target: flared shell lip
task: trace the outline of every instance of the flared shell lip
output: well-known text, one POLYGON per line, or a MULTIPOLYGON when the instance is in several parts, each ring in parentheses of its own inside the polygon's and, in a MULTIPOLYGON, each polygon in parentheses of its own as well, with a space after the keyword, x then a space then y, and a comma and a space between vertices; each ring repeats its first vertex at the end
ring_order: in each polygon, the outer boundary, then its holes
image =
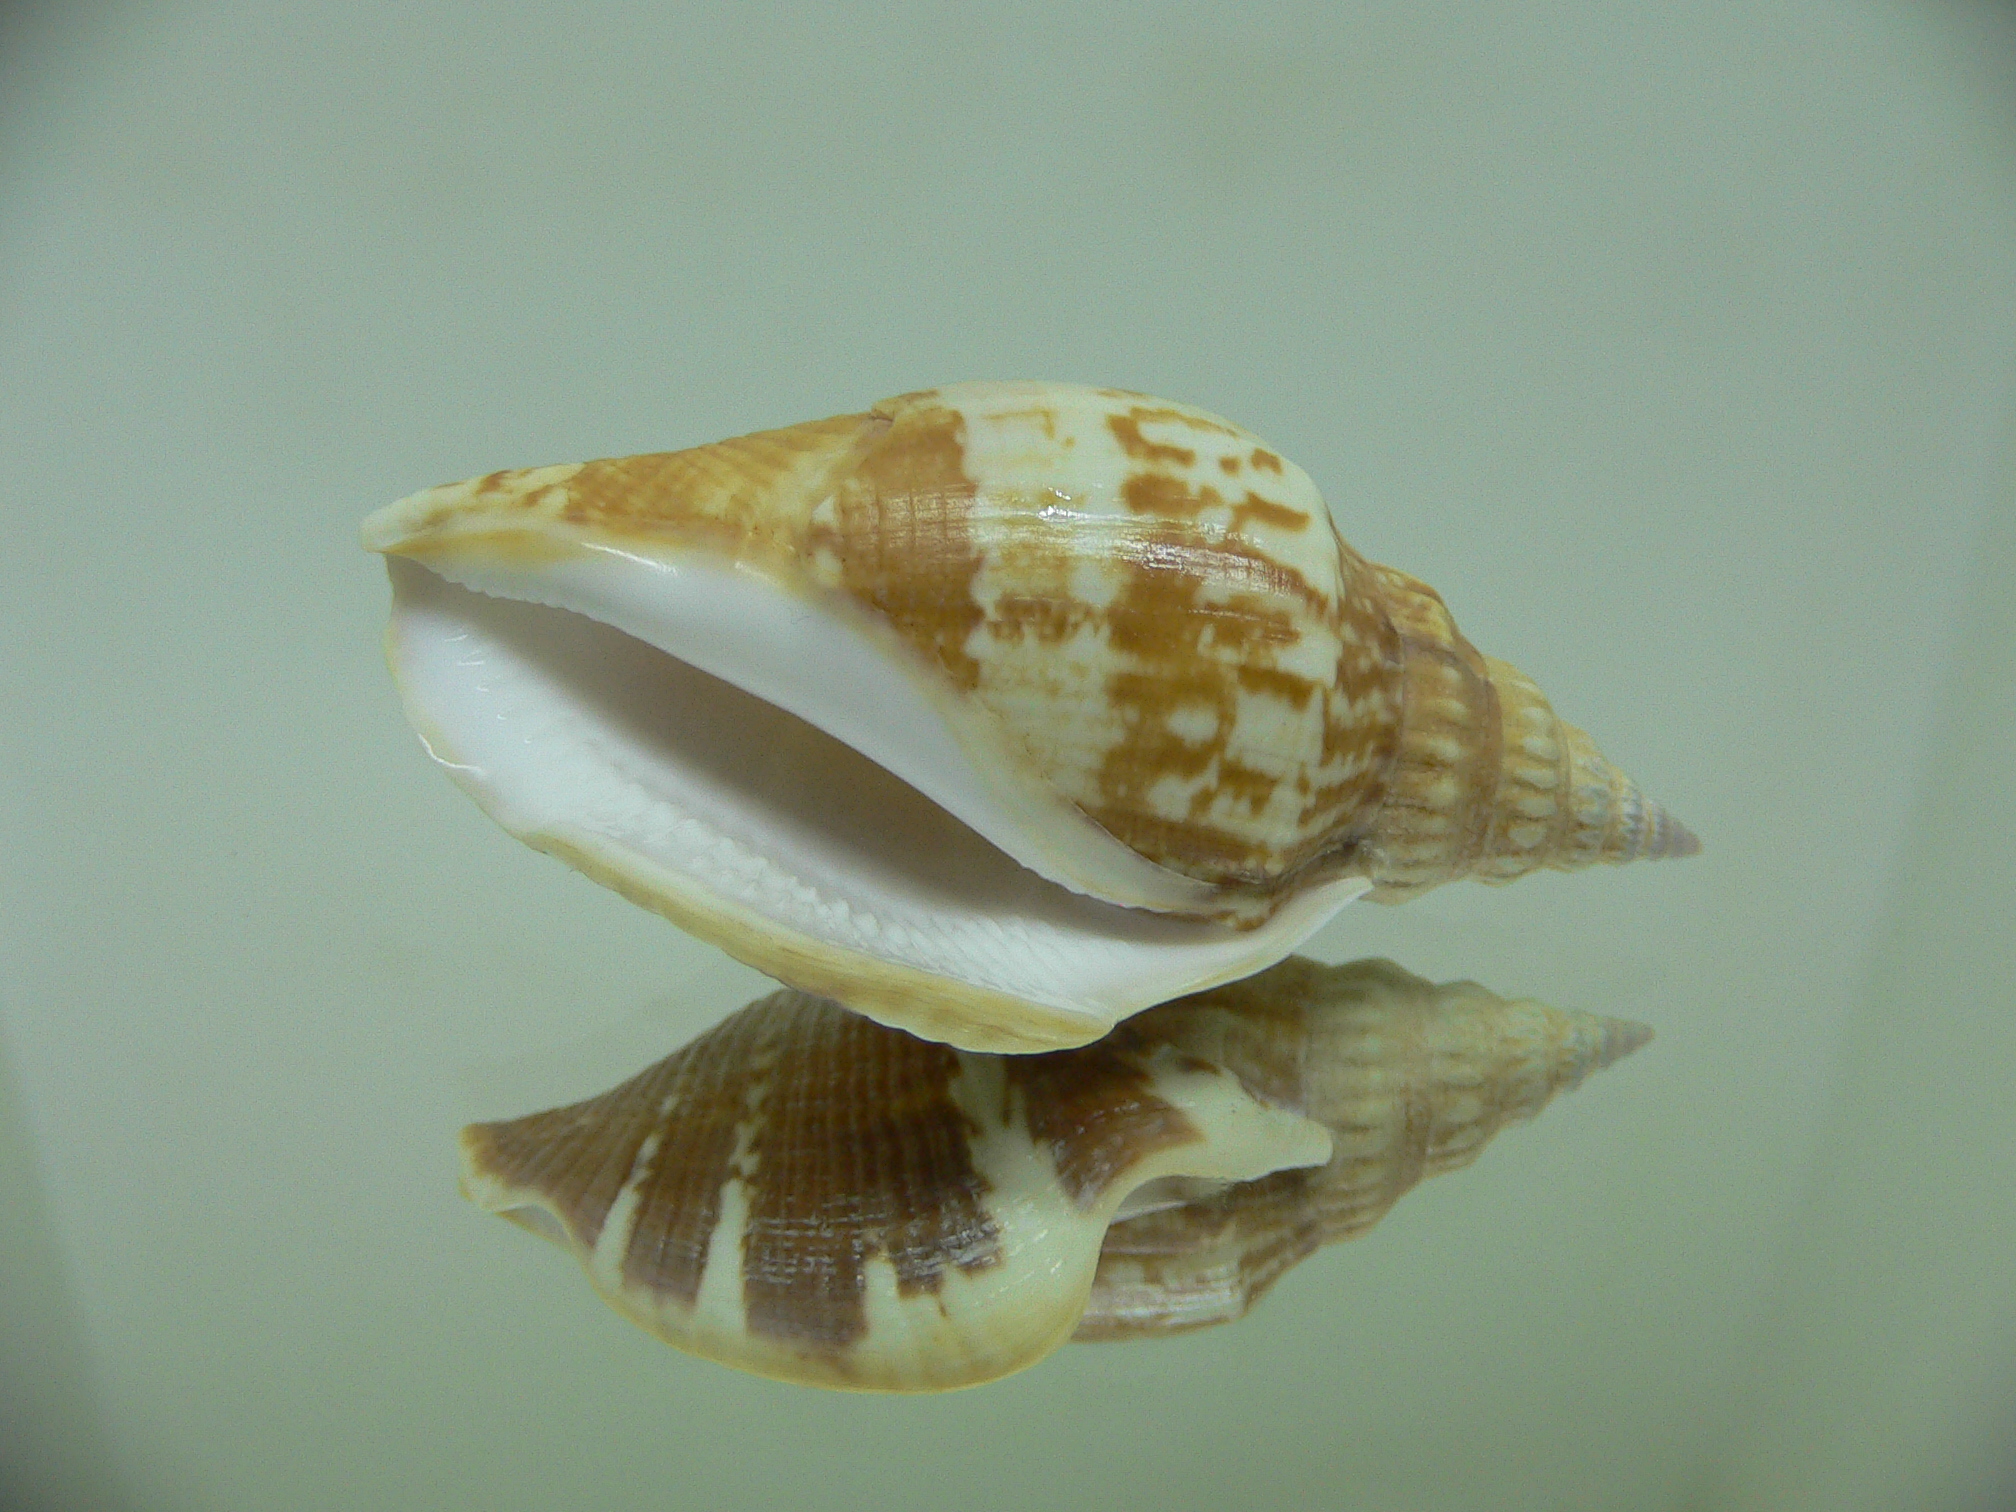
MULTIPOLYGON (((755 561, 727 558, 706 547, 460 519, 435 501, 443 489, 426 489, 384 507, 363 522, 362 544, 392 562, 403 558, 473 592, 582 613, 772 702, 862 750, 873 727, 849 730, 828 720, 836 711, 827 692, 813 695, 823 713, 802 702, 806 689, 759 691, 720 656, 673 649, 653 630, 643 630, 612 604, 584 608, 553 580, 540 587, 522 575, 529 570, 556 579, 587 570, 601 575, 600 598, 620 575, 632 580, 628 593, 641 583, 713 584, 708 595, 720 602, 765 600, 789 606, 789 619, 825 626, 832 642, 854 647, 853 665, 843 662, 833 681, 889 704, 893 689, 925 718, 892 720, 938 747, 924 766, 966 765, 978 778, 996 822, 1028 843, 1034 835, 1072 831, 1073 860, 1038 842, 1021 852, 997 838, 1020 864, 1074 891, 1151 912, 1210 917, 1224 909, 1224 889, 1151 861, 1116 839, 1000 750, 1002 733, 991 715, 971 707, 919 661, 914 649, 845 599, 755 561), (737 585, 732 595, 720 595, 724 583, 737 585)), ((520 487, 536 491, 539 479, 562 483, 577 467, 566 464, 519 473, 520 487)), ((915 771, 891 768, 939 802, 947 801, 915 771)), ((958 817, 983 833, 988 827, 969 812, 958 817)))
MULTIPOLYGON (((1186 925, 1217 946, 1211 964, 1176 965, 1182 948, 1148 947, 1159 969, 1102 988, 1086 977, 1082 988, 1048 999, 940 973, 816 936, 706 886, 586 826, 528 818, 492 787, 484 764, 463 750, 415 687, 401 652, 401 619, 396 613, 384 636, 385 653, 409 721, 430 757, 508 833, 779 981, 834 999, 883 1023, 967 1049, 1000 1053, 1033 1053, 1078 1046, 1100 1038, 1119 1020, 1162 1001, 1250 975, 1292 951, 1341 907, 1370 889, 1366 878, 1337 878, 1290 899, 1265 926, 1248 931, 1192 919, 1186 925)), ((1041 882, 1062 897, 1073 896, 1055 883, 1041 882)), ((1122 909, 1121 913, 1146 919, 1161 917, 1122 909)), ((1002 866, 1028 871, 1001 855, 1002 866)), ((407 569, 426 571, 424 560, 407 569)))
POLYGON ((465 760, 414 693, 401 665, 396 620, 383 634, 383 649, 406 715, 428 756, 509 834, 699 938, 715 943, 736 959, 780 981, 844 1003, 881 1021, 897 1022, 914 1033, 975 1049, 1009 1053, 1045 1051, 1090 1043, 1109 1031, 1112 1022, 969 984, 953 984, 928 972, 822 941, 717 894, 703 895, 672 871, 635 854, 611 853, 592 833, 575 827, 520 824, 484 784, 483 768, 465 760), (1017 1032, 1015 1025, 1034 1021, 1050 1031, 1017 1032))

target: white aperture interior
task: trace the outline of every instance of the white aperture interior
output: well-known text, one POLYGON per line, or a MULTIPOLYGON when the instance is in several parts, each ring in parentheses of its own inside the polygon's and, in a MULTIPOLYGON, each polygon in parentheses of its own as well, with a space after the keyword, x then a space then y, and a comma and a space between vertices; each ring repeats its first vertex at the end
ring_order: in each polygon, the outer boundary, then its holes
MULTIPOLYGON (((389 558, 395 600, 388 646, 410 717, 432 753, 496 820, 521 838, 560 838, 645 891, 738 910, 825 945, 1107 1022, 1173 996, 1253 972, 1288 953, 1368 884, 1345 878, 1294 897, 1264 925, 1247 930, 1099 902, 1038 875, 890 771, 806 720, 611 625, 564 608, 473 591, 407 559, 389 558)), ((777 619, 756 624, 775 659, 817 665, 818 648, 850 633, 815 610, 757 583, 777 619)), ((750 632, 718 602, 717 636, 750 632)), ((826 702, 844 711, 855 691, 833 680, 826 702)))
MULTIPOLYGON (((912 647, 843 603, 791 593, 750 567, 692 551, 661 556, 584 541, 562 555, 531 558, 480 549, 445 551, 423 559, 441 577, 491 595, 573 610, 628 634, 798 716, 887 768, 1025 866, 1063 886, 1110 902, 1168 912, 1210 913, 1214 900, 1211 884, 1156 865, 1119 841, 1024 769, 986 713, 937 688, 912 647)), ((402 530, 405 522, 393 505, 387 529, 402 530)))

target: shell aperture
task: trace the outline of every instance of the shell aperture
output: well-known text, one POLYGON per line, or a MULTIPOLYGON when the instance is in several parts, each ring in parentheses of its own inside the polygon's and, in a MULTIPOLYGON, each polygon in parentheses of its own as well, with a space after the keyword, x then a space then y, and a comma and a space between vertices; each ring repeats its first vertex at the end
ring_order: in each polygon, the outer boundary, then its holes
POLYGON ((848 1389, 918 1391, 975 1385, 1034 1363, 1066 1340, 1143 1336, 1237 1319, 1289 1267, 1325 1243, 1363 1233, 1419 1178, 1468 1163, 1494 1134, 1649 1038, 1641 1026, 1499 998, 1468 982, 1438 987, 1379 960, 1328 969, 1295 957, 1251 979, 1154 1008, 1093 1046, 1033 1056, 991 1056, 929 1043, 789 989, 752 1005, 654 1067, 597 1099, 463 1132, 464 1194, 572 1251, 597 1291, 626 1317, 681 1348, 774 1378, 848 1389))
MULTIPOLYGON (((477 593, 395 560, 399 598, 389 639, 413 721, 437 761, 509 830, 772 975, 933 1039, 995 1051, 1040 1050, 1095 1040, 1124 1015, 1188 988, 1250 973, 1297 944, 1337 906, 1327 893, 1296 899, 1258 930, 1117 906, 1068 890, 1024 867, 896 776, 799 717, 588 617, 477 593)), ((1354 895, 1364 884, 1348 879, 1331 890, 1354 895)))
POLYGON ((1345 547, 1308 476, 1245 431, 1199 410, 1135 394, 1038 383, 978 383, 902 396, 869 411, 678 452, 495 475, 414 495, 367 521, 365 543, 396 558, 391 656, 412 718, 436 756, 505 827, 784 981, 967 1049, 1025 1050, 1084 1043, 1148 1004, 1246 975, 1284 956, 1354 896, 1398 898, 1465 874, 1500 882, 1535 868, 1688 853, 1693 838, 1620 775, 1514 670, 1471 649, 1430 589, 1345 547), (683 665, 652 674, 647 655, 683 665))

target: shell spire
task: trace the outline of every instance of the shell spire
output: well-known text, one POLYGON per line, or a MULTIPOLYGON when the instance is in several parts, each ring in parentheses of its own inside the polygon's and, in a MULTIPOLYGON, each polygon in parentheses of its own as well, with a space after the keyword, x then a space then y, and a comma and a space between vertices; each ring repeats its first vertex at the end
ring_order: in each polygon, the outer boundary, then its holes
POLYGON ((1295 956, 1252 978, 1165 1005, 1129 1022, 1228 1070, 1270 1104, 1293 1107, 1331 1130, 1335 1146, 1327 1164, 1286 1170, 1116 1223, 1106 1234, 1097 1279, 1075 1337, 1099 1341, 1194 1329, 1242 1317, 1285 1272, 1320 1247, 1364 1235, 1418 1181, 1471 1164, 1497 1132, 1538 1114, 1552 1099, 1651 1041, 1652 1029, 1631 1021, 1560 1010, 1530 999, 1504 999, 1472 982, 1433 983, 1377 958, 1329 968, 1295 956))
POLYGON ((1359 860, 1374 883, 1372 898, 1396 902, 1461 876, 1502 884, 1540 868, 1562 870, 1697 853, 1699 840, 1603 756, 1585 732, 1561 720, 1533 680, 1507 662, 1482 655, 1463 637, 1435 590, 1392 568, 1373 567, 1401 642, 1405 682, 1402 725, 1388 793, 1359 851, 1359 860))

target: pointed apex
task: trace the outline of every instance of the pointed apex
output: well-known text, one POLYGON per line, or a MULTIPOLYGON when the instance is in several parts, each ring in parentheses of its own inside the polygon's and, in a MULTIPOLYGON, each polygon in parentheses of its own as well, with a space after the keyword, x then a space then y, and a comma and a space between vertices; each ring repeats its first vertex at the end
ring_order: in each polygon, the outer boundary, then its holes
POLYGON ((1649 1042, 1655 1035, 1649 1026, 1633 1021, 1548 1007, 1538 1003, 1522 1002, 1519 1006, 1535 1013, 1532 1029, 1540 1032, 1535 1042, 1538 1068, 1548 1087, 1540 1102, 1580 1086, 1591 1075, 1615 1064, 1649 1042))
POLYGON ((1591 1069, 1602 1069, 1614 1064, 1654 1039, 1654 1031, 1650 1026, 1627 1020, 1603 1017, 1600 1021, 1602 1032, 1602 1041, 1591 1069))
POLYGON ((1658 813, 1663 830, 1662 842, 1655 848, 1648 848, 1645 854, 1649 857, 1665 857, 1678 858, 1699 854, 1702 844, 1694 832, 1661 808, 1658 813))
POLYGON ((1535 857, 1535 864, 1567 869, 1597 862, 1620 864, 1627 861, 1693 855, 1701 848, 1697 837, 1601 754, 1587 735, 1576 727, 1556 722, 1567 758, 1560 782, 1567 801, 1569 821, 1553 854, 1535 857))
POLYGON ((1481 654, 1462 637, 1432 589, 1390 569, 1378 569, 1378 580, 1403 646, 1406 715, 1386 800, 1359 848, 1378 900, 1397 901, 1463 876, 1501 884, 1538 869, 1574 870, 1594 864, 1694 854, 1699 840, 1606 759, 1584 732, 1560 719, 1541 690, 1513 665, 1481 654))
POLYGON ((1700 841, 1605 757, 1586 733, 1560 719, 1531 680, 1507 663, 1486 659, 1502 715, 1500 774, 1489 838, 1476 872, 1484 880, 1505 881, 1541 867, 1561 870, 1696 853, 1700 841))

